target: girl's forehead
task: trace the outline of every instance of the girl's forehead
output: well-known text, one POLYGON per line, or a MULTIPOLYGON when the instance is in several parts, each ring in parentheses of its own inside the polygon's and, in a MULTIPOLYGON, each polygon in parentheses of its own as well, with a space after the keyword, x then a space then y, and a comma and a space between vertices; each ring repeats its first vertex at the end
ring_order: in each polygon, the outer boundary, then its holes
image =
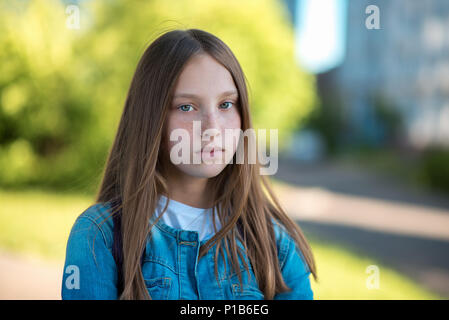
POLYGON ((222 94, 225 92, 237 92, 232 76, 226 68, 211 57, 207 55, 202 55, 200 56, 191 58, 181 73, 176 84, 175 89, 174 98, 183 97, 191 98, 195 96, 202 96, 206 95, 217 96, 222 94))

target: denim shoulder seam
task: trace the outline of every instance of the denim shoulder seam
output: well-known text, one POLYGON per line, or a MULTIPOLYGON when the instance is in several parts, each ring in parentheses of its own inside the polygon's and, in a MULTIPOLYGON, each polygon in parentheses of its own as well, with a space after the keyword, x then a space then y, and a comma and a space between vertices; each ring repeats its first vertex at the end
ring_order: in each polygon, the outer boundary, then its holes
POLYGON ((104 232, 101 227, 92 217, 85 215, 80 215, 77 220, 80 219, 85 218, 89 220, 94 223, 99 230, 102 236, 104 243, 109 250, 104 232))

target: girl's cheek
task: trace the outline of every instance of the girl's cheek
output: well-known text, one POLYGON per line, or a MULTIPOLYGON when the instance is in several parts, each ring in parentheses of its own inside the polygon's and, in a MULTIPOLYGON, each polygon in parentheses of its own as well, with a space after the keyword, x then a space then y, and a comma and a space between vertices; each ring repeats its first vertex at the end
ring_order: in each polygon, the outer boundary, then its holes
POLYGON ((223 122, 223 128, 231 128, 229 129, 241 128, 241 121, 239 113, 237 111, 235 112, 230 113, 224 117, 223 122))
POLYGON ((180 138, 178 133, 173 136, 177 138, 174 142, 170 140, 170 135, 171 137, 173 131, 181 129, 186 132, 188 133, 189 139, 190 141, 192 138, 192 121, 185 121, 185 119, 179 119, 175 117, 171 117, 173 118, 169 118, 168 122, 166 136, 167 134, 167 140, 169 151, 175 145, 176 145, 181 142, 181 136, 180 138))
POLYGON ((182 114, 179 112, 174 111, 169 117, 168 120, 168 127, 170 131, 172 131, 176 129, 183 129, 189 131, 191 131, 192 125, 192 120, 190 116, 186 114, 182 114))

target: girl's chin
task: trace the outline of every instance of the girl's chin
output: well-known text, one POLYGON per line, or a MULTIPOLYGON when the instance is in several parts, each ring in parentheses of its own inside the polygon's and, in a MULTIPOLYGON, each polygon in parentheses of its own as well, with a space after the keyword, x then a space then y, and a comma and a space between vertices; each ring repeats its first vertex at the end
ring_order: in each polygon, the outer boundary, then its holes
POLYGON ((184 173, 193 177, 202 178, 211 178, 216 176, 222 172, 226 166, 225 164, 198 164, 196 165, 178 166, 178 169, 182 171, 184 173))

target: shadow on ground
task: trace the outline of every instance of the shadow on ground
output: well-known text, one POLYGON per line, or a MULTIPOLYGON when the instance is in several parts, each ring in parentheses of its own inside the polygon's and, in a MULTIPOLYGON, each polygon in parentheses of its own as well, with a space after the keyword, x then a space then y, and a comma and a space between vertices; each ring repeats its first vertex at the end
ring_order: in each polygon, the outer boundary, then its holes
POLYGON ((354 227, 306 221, 297 221, 307 237, 317 239, 322 242, 341 245, 346 247, 355 253, 360 255, 374 258, 382 264, 400 272, 426 287, 426 288, 439 294, 449 299, 449 241, 431 239, 372 231, 354 227))
POLYGON ((425 206, 443 209, 449 209, 449 197, 445 194, 435 191, 430 191, 421 187, 404 182, 392 177, 383 174, 371 172, 362 168, 341 163, 336 163, 328 161, 309 163, 300 163, 294 160, 286 158, 279 158, 278 169, 275 178, 291 184, 306 187, 317 187, 339 193, 351 195, 405 203, 425 206))

